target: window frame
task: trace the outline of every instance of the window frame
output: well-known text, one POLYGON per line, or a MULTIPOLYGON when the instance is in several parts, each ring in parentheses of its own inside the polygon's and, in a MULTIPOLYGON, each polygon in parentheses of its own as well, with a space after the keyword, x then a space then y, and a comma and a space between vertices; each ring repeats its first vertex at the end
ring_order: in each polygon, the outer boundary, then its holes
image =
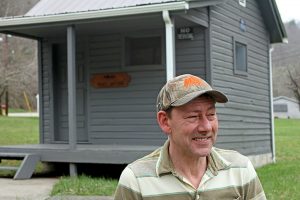
POLYGON ((233 37, 233 62, 234 74, 238 75, 247 76, 248 76, 248 45, 246 41, 241 39, 242 38, 233 37), (241 70, 237 68, 236 55, 237 55, 236 46, 237 43, 241 44, 245 46, 246 55, 245 56, 246 62, 245 60, 246 67, 245 65, 246 70, 241 70))

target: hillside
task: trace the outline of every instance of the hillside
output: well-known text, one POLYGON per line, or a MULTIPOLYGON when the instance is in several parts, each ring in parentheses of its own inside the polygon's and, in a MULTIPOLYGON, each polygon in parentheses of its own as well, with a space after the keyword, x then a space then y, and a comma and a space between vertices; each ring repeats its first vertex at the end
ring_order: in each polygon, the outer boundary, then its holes
MULTIPOLYGON (((9 106, 16 108, 26 108, 26 105, 24 97, 24 93, 28 96, 30 104, 34 108, 36 104, 37 84, 37 45, 36 41, 31 40, 13 36, 9 35, 0 34, 0 103, 4 103, 5 95, 2 93, 7 90, 4 89, 8 87, 9 101, 9 106)), ((0 17, 4 17, 15 16, 23 15, 39 1, 37 0, 0 0, 0 17)))
POLYGON ((273 94, 276 98, 276 96, 287 96, 292 98, 296 98, 295 97, 291 88, 291 81, 288 74, 289 69, 292 75, 292 76, 300 82, 300 59, 299 61, 300 53, 300 22, 291 21, 285 24, 286 31, 288 36, 288 44, 274 44, 274 50, 272 54, 273 74, 273 94))

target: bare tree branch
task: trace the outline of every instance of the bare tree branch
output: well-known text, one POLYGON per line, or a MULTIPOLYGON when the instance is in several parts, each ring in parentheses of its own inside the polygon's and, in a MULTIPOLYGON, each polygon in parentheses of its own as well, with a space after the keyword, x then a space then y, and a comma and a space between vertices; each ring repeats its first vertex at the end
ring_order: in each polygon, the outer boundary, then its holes
MULTIPOLYGON (((287 68, 288 74, 291 82, 290 86, 290 90, 291 88, 292 90, 294 94, 294 95, 298 101, 299 107, 300 110, 300 81, 295 77, 294 76, 297 76, 297 72, 296 74, 295 72, 296 75, 293 76, 291 72, 289 68, 287 68)), ((299 80, 299 77, 298 78, 299 80)))
MULTIPOLYGON (((24 103, 23 98, 20 98, 21 94, 25 91, 28 93, 29 97, 35 100, 35 96, 37 92, 37 54, 36 43, 35 41, 13 36, 6 38, 4 34, 0 34, 3 39, 0 43, 0 104, 6 89, 8 88, 10 96, 10 102, 15 105, 10 105, 19 109, 24 103)), ((40 0, 0 0, 0 16, 3 17, 23 15, 35 4, 40 0)))

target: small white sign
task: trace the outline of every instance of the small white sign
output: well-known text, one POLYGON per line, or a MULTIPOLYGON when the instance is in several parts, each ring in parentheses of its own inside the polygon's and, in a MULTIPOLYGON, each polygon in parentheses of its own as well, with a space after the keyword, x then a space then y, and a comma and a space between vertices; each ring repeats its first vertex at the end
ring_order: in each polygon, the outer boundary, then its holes
POLYGON ((246 7, 246 0, 239 0, 239 4, 244 7, 246 7))
POLYGON ((182 40, 193 40, 194 38, 193 28, 191 27, 184 27, 182 28, 178 28, 177 31, 177 39, 182 40))

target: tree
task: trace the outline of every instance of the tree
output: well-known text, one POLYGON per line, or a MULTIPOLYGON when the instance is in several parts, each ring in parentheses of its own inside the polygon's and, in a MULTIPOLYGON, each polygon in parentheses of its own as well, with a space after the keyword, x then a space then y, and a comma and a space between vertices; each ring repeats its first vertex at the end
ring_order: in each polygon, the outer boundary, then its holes
POLYGON ((298 89, 299 87, 299 83, 300 71, 299 69, 300 65, 299 61, 300 51, 300 22, 294 21, 295 20, 285 23, 285 27, 287 32, 288 38, 288 44, 283 43, 274 45, 274 50, 272 54, 273 83, 273 92, 274 96, 286 96, 292 98, 296 98, 298 99, 296 91, 297 85, 298 82, 298 89))
MULTIPOLYGON (((33 103, 37 92, 37 45, 35 41, 18 37, 10 36, 11 35, 0 34, 0 104, 4 101, 4 95, 9 89, 10 97, 10 101, 13 107, 25 107, 24 105, 23 92, 26 91, 30 98, 33 103)), ((2 17, 22 15, 26 13, 38 0, 0 0, 0 16, 2 17)))
POLYGON ((298 67, 293 67, 293 73, 288 67, 288 73, 290 81, 289 87, 293 92, 294 96, 298 101, 299 107, 300 109, 300 73, 298 72, 299 70, 300 65, 299 63, 298 67))

